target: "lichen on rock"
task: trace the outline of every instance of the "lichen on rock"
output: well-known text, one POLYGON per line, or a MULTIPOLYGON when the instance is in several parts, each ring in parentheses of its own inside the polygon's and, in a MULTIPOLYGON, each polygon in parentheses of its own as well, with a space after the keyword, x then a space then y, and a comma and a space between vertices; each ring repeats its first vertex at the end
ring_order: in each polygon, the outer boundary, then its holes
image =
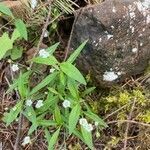
POLYGON ((85 40, 89 39, 88 43, 82 52, 77 62, 79 69, 85 73, 85 74, 90 73, 93 79, 98 85, 103 86, 108 86, 122 81, 126 78, 130 76, 140 74, 144 71, 147 66, 150 59, 150 23, 149 19, 150 15, 150 1, 145 0, 106 0, 105 2, 84 8, 79 16, 77 21, 75 25, 71 41, 71 48, 74 49, 85 40), (114 80, 106 80, 106 73, 113 78, 114 80), (118 72, 120 73, 117 78, 117 73, 118 72))

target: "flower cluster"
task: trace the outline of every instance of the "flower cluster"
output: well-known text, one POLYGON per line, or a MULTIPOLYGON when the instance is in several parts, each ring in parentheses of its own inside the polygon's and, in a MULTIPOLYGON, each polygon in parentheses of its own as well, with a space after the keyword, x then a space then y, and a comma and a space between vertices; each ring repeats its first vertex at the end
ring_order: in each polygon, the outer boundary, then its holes
POLYGON ((81 118, 80 120, 79 118, 79 123, 83 128, 89 132, 90 132, 94 129, 93 128, 92 124, 89 124, 85 118, 81 118))
MULTIPOLYGON (((38 100, 35 106, 37 108, 39 108, 43 106, 44 104, 43 105, 43 100, 38 100)), ((26 106, 31 106, 33 102, 31 101, 33 100, 29 99, 27 100, 26 101, 26 106)))

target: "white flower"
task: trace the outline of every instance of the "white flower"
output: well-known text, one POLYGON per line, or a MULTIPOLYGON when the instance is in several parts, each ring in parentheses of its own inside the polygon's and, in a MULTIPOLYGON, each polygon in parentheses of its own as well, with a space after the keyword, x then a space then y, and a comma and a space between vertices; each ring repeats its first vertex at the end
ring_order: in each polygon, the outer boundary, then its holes
POLYGON ((36 9, 35 8, 37 5, 37 0, 31 0, 30 3, 32 9, 36 9))
POLYGON ((99 122, 96 121, 95 124, 95 126, 98 126, 99 122))
POLYGON ((50 69, 50 73, 52 73, 56 70, 53 68, 52 68, 50 69))
POLYGON ((50 56, 50 55, 45 49, 41 49, 39 52, 39 56, 43 58, 46 58, 50 56))
POLYGON ((48 37, 49 33, 47 30, 46 30, 44 34, 44 37, 48 37))
POLYGON ((79 124, 83 126, 86 126, 88 123, 86 119, 85 118, 81 118, 80 120, 79 118, 79 124))
POLYGON ((106 71, 103 76, 103 80, 108 81, 113 81, 117 79, 118 77, 118 76, 115 72, 111 71, 106 71))
POLYGON ((32 104, 32 100, 30 99, 29 98, 26 102, 26 106, 31 106, 32 104))
POLYGON ((19 68, 17 64, 13 64, 11 67, 12 71, 15 72, 19 70, 19 68))
POLYGON ((94 129, 93 128, 92 124, 88 124, 85 126, 83 126, 85 129, 86 130, 89 132, 90 132, 94 129))
POLYGON ((43 100, 38 100, 35 106, 37 108, 39 108, 43 106, 44 104, 43 105, 43 100))
POLYGON ((80 120, 79 118, 79 123, 82 127, 83 125, 83 128, 89 132, 90 132, 94 129, 93 128, 92 124, 89 124, 85 118, 81 118, 80 120))
POLYGON ((64 108, 66 108, 70 107, 71 104, 69 100, 64 100, 64 102, 62 104, 64 108))
POLYGON ((26 136, 23 141, 22 145, 25 146, 27 144, 31 143, 31 140, 29 136, 26 136))

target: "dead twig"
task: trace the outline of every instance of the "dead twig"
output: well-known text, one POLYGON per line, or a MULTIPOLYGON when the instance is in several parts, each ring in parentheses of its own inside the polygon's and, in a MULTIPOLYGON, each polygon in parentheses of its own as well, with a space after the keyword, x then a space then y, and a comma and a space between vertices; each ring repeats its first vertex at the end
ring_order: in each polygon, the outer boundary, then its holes
MULTIPOLYGON (((81 8, 77 14, 75 14, 75 19, 73 23, 72 28, 68 42, 65 54, 64 60, 65 62, 67 58, 69 53, 71 41, 72 39, 73 33, 75 26, 75 25, 81 14, 83 9, 81 8)), ((75 13, 76 13, 76 12, 75 11, 75 13)))
MULTIPOLYGON (((128 137, 128 133, 130 125, 129 121, 128 123, 127 121, 127 125, 125 133, 124 144, 123 150, 126 150, 127 146, 128 137)), ((131 120, 132 116, 132 114, 134 110, 136 99, 134 99, 134 101, 132 105, 131 110, 128 117, 128 120, 131 120)))
POLYGON ((126 123, 127 122, 131 124, 131 123, 136 124, 143 126, 150 127, 150 124, 140 122, 132 120, 114 120, 106 123, 109 125, 109 124, 120 123, 126 123))
POLYGON ((129 104, 127 104, 123 106, 115 111, 108 115, 104 118, 105 120, 109 118, 111 116, 115 114, 121 110, 127 107, 129 104))
MULTIPOLYGON (((50 0, 48 1, 49 5, 48 14, 46 20, 46 21, 42 30, 42 35, 41 33, 40 39, 38 43, 36 52, 34 54, 33 58, 37 55, 40 49, 40 45, 41 45, 44 37, 45 31, 46 31, 49 24, 49 22, 51 18, 51 10, 52 0, 50 0)), ((33 62, 31 62, 30 66, 30 70, 33 64, 33 62)))

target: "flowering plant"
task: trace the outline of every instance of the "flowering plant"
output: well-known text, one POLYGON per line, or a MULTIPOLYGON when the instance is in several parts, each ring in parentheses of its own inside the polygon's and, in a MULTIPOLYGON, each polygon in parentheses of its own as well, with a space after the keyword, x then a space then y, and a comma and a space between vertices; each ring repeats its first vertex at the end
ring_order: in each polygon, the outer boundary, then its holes
POLYGON ((54 148, 54 145, 57 141, 63 130, 65 130, 67 135, 73 134, 87 144, 90 149, 93 149, 92 134, 92 130, 98 126, 94 125, 95 121, 100 127, 106 127, 105 122, 95 114, 93 113, 88 105, 85 101, 85 97, 83 93, 88 94, 89 89, 86 89, 86 91, 80 92, 80 85, 86 87, 86 83, 85 79, 79 71, 73 64, 76 58, 84 47, 86 42, 82 43, 66 61, 61 63, 53 56, 53 52, 54 52, 60 43, 57 43, 50 47, 45 50, 39 51, 39 55, 31 60, 34 63, 50 66, 50 73, 39 83, 34 87, 30 87, 29 79, 32 79, 32 74, 36 72, 29 70, 23 73, 19 69, 18 65, 12 65, 12 70, 16 72, 20 72, 20 76, 14 82, 10 87, 8 91, 9 92, 15 89, 19 92, 20 98, 15 106, 11 109, 9 113, 6 113, 3 119, 6 123, 8 125, 14 121, 18 116, 21 112, 31 123, 31 127, 29 129, 27 137, 24 138, 23 145, 31 143, 30 136, 35 131, 40 127, 44 129, 48 143, 48 149, 50 150, 54 148), (50 135, 50 129, 56 130, 51 137, 50 135), (45 118, 48 114, 49 118, 45 118), (45 94, 40 95, 44 92, 45 94), (44 52, 44 54, 41 53, 44 52))

